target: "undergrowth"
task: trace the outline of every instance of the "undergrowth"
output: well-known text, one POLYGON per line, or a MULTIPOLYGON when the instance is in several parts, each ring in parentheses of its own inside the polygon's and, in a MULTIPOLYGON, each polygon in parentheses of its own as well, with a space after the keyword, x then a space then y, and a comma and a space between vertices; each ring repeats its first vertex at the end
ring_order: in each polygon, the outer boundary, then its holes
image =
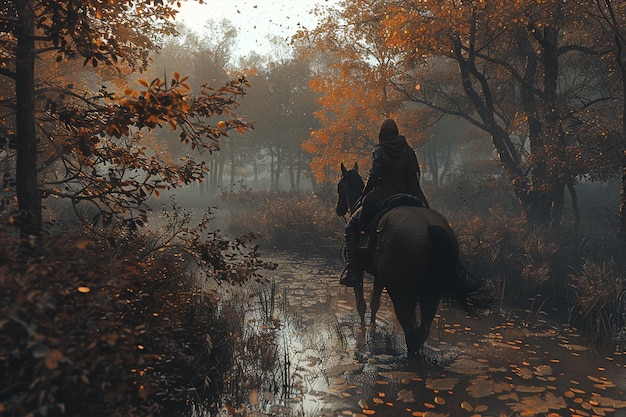
POLYGON ((191 415, 194 409, 202 413, 217 410, 224 388, 224 379, 231 371, 233 354, 239 334, 231 330, 243 327, 242 316, 220 305, 215 292, 207 290, 206 280, 242 284, 251 278, 259 280, 258 270, 267 267, 248 244, 252 236, 229 240, 207 229, 209 218, 202 219, 196 227, 189 226, 190 216, 177 206, 164 227, 155 234, 131 232, 125 229, 87 230, 54 234, 46 237, 37 257, 26 259, 18 257, 9 229, 3 229, 2 262, 0 270, 0 413, 4 416, 50 416, 73 415, 108 416, 158 416, 191 415))
POLYGON ((493 282, 505 306, 527 310, 542 310, 555 320, 568 323, 587 335, 591 345, 601 349, 612 349, 615 330, 611 324, 611 318, 617 314, 617 299, 625 284, 620 281, 626 272, 626 264, 618 261, 621 244, 613 237, 605 235, 599 236, 588 235, 563 227, 557 231, 539 230, 530 226, 519 217, 510 218, 504 211, 493 209, 488 217, 454 216, 453 227, 459 239, 463 260, 472 272, 493 282))
MULTIPOLYGON (((624 285, 619 279, 626 274, 626 266, 621 259, 621 244, 611 234, 595 228, 577 230, 567 224, 556 230, 533 227, 524 220, 512 196, 502 197, 504 186, 499 181, 470 181, 466 178, 457 183, 448 183, 442 190, 432 190, 425 186, 432 205, 448 218, 458 238, 463 262, 472 273, 492 282, 505 306, 527 310, 543 310, 556 320, 568 322, 587 335, 594 346, 610 346, 612 338, 611 317, 615 317, 617 298, 624 285), (481 196, 470 200, 470 195, 481 196)), ((231 212, 230 231, 254 230, 263 236, 264 247, 295 251, 314 251, 319 253, 321 248, 327 248, 326 254, 335 256, 342 241, 343 222, 337 219, 334 212, 334 201, 323 201, 313 196, 289 193, 247 192, 229 194, 222 197, 231 212)))
POLYGON ((226 207, 230 213, 230 221, 228 225, 228 231, 233 234, 240 234, 246 231, 252 231, 260 236, 258 241, 262 248, 268 249, 285 250, 322 255, 338 255, 343 237, 344 220, 338 219, 334 212, 334 206, 312 194, 302 194, 286 192, 254 192, 247 190, 239 193, 225 193, 220 198, 220 204, 226 207))

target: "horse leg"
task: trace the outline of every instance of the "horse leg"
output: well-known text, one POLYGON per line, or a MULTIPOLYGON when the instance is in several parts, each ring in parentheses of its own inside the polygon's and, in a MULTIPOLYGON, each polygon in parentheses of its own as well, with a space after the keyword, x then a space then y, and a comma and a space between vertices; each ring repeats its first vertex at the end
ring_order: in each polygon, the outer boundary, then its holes
POLYGON ((374 284, 372 292, 370 304, 371 312, 371 318, 370 325, 375 325, 376 315, 381 303, 380 301, 382 292, 383 290, 383 286, 379 279, 375 277, 374 284))
POLYGON ((361 323, 361 327, 365 327, 365 323, 366 303, 364 299, 363 283, 358 284, 353 287, 356 301, 356 307, 360 317, 361 323))
POLYGON ((418 332, 418 343, 420 350, 430 333, 430 328, 434 318, 441 298, 439 295, 431 294, 425 294, 420 297, 420 326, 418 332))
POLYGON ((407 348, 407 355, 408 359, 414 359, 417 355, 418 351, 421 346, 419 342, 419 332, 415 312, 417 298, 403 294, 394 296, 390 294, 392 299, 396 316, 402 327, 405 335, 405 340, 407 348))

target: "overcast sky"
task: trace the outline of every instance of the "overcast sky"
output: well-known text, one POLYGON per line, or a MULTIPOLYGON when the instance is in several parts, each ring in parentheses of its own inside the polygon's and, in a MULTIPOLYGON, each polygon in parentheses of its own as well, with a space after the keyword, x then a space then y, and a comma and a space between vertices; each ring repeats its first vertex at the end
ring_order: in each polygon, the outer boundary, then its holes
POLYGON ((218 22, 224 19, 230 20, 237 29, 240 49, 239 53, 245 55, 254 50, 262 54, 269 52, 270 48, 268 40, 269 36, 277 36, 282 40, 288 39, 304 26, 309 29, 315 28, 316 24, 315 16, 310 12, 318 4, 326 6, 334 4, 338 0, 244 0, 240 1, 206 0, 202 6, 193 0, 184 2, 179 17, 187 26, 201 31, 208 19, 218 22))

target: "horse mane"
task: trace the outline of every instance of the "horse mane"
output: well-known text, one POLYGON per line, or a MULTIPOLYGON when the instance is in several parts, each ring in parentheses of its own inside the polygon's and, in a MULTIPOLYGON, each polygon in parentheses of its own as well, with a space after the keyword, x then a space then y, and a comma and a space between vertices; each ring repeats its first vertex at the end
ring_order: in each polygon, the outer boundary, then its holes
POLYGON ((358 168, 355 163, 355 167, 351 169, 344 172, 342 176, 346 189, 349 194, 349 199, 351 202, 352 207, 356 201, 360 198, 363 190, 365 186, 364 182, 358 171, 358 168))

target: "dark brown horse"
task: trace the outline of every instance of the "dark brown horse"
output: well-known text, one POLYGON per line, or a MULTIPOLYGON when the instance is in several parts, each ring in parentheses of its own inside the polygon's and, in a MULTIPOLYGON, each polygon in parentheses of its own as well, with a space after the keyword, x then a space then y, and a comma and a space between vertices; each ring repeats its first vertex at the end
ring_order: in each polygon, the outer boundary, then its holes
MULTIPOLYGON (((382 291, 385 287, 393 303, 396 316, 404 331, 408 357, 413 358, 418 354, 430 332, 430 328, 440 302, 443 299, 477 317, 479 311, 491 308, 496 300, 487 286, 480 280, 472 276, 464 269, 459 260, 459 250, 456 238, 446 219, 434 210, 422 207, 400 206, 388 212, 379 219, 370 239, 375 239, 373 251, 361 261, 367 272, 374 276, 374 286, 371 302, 371 324, 374 324, 382 291), (416 306, 420 302, 420 326, 416 319, 416 306)), ((364 185, 356 164, 349 171, 341 164, 342 175, 338 185, 337 215, 342 216, 353 211, 364 185)), ((362 285, 354 288, 359 316, 364 327, 366 306, 362 285)))

